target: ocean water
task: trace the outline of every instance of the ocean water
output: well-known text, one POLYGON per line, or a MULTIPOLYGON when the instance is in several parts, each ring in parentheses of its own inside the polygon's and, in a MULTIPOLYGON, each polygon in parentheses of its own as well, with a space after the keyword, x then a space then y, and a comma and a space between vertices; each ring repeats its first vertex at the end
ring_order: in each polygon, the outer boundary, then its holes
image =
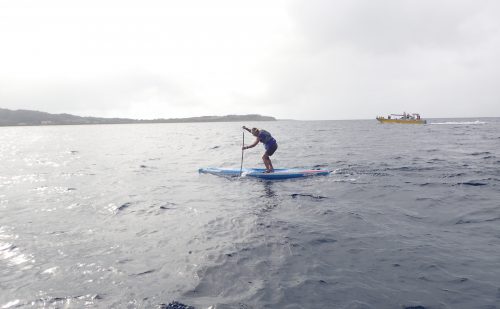
MULTIPOLYGON (((426 125, 383 125, 374 121, 287 121, 252 123, 149 124, 121 125, 20 127, 0 127, 0 308, 327 308, 489 308, 500 308, 500 118, 477 119, 433 119, 426 125), (197 173, 199 167, 240 167, 242 133, 241 125, 263 127, 278 139, 279 149, 273 157, 275 167, 325 168, 334 171, 330 176, 270 182, 247 178, 225 178, 197 173)), ((243 167, 262 167, 263 146, 245 151, 243 167)), ((246 143, 254 139, 247 132, 246 143)))

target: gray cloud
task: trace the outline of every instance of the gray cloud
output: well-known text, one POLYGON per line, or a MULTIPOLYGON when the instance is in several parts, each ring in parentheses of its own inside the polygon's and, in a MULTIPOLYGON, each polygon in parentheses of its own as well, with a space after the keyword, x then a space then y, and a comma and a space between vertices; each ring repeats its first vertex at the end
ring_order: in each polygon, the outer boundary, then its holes
POLYGON ((321 0, 316 2, 296 1, 291 10, 296 21, 298 29, 304 36, 307 42, 320 48, 331 46, 345 45, 358 48, 366 52, 388 53, 403 52, 413 48, 437 48, 454 49, 479 43, 498 31, 498 10, 500 6, 497 1, 473 1, 433 0, 412 1, 390 0, 375 1, 365 0, 341 1, 321 0))
POLYGON ((394 112, 419 112, 428 117, 455 116, 484 116, 500 114, 500 90, 494 83, 500 78, 500 5, 493 1, 385 1, 356 0, 352 1, 296 1, 290 8, 297 36, 292 44, 274 55, 273 59, 280 59, 266 64, 262 69, 262 75, 267 74, 270 86, 267 96, 261 100, 276 110, 282 109, 289 113, 285 118, 298 114, 310 119, 371 118, 379 114, 394 112))

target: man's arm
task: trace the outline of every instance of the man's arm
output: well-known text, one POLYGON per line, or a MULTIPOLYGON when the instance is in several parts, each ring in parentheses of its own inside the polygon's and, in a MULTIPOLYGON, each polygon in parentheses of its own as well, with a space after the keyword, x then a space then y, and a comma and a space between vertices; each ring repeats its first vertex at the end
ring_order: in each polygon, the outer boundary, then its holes
POLYGON ((260 140, 261 139, 257 138, 254 143, 253 143, 250 145, 242 147, 243 150, 255 147, 259 142, 260 140))

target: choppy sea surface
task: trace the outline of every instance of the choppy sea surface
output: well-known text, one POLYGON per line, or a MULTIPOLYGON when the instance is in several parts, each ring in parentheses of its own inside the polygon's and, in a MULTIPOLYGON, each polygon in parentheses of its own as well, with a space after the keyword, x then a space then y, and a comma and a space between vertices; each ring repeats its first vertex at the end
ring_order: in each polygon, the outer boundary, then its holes
MULTIPOLYGON (((78 126, 0 127, 0 308, 255 308, 489 308, 500 308, 500 118, 478 118, 474 119, 432 119, 428 125, 382 125, 374 121, 285 121, 254 123, 151 124, 78 126), (240 167, 243 125, 260 127, 272 132, 280 147, 273 157, 275 167, 325 168, 334 171, 330 176, 269 182, 247 178, 225 178, 197 173, 199 167, 240 167)), ((263 146, 245 151, 244 167, 262 167, 263 146)), ((254 139, 246 133, 246 143, 254 139)))

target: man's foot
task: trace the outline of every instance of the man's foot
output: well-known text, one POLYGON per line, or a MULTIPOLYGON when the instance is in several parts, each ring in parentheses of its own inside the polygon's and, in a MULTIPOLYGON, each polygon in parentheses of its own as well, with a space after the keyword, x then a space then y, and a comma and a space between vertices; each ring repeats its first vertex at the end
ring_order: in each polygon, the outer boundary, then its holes
POLYGON ((263 173, 272 173, 275 171, 273 170, 268 170, 270 169, 267 170, 263 173))

